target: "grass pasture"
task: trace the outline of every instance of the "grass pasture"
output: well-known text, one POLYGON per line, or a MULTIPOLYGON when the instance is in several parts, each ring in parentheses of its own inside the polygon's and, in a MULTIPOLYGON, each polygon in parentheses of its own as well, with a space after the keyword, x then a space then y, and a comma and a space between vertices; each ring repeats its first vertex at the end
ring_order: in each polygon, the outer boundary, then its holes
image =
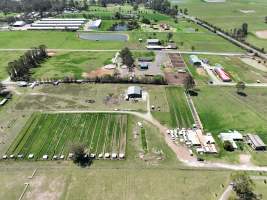
POLYGON ((192 125, 194 122, 191 112, 191 111, 186 100, 186 99, 183 88, 173 87, 167 87, 166 89, 166 93, 168 101, 170 112, 171 126, 174 127, 187 128, 192 127, 192 125))
POLYGON ((25 156, 26 159, 29 154, 34 154, 34 159, 38 160, 42 159, 43 155, 48 155, 50 160, 55 155, 59 156, 64 154, 66 158, 70 152, 71 145, 76 143, 85 145, 89 153, 99 154, 102 153, 125 153, 126 145, 127 115, 99 114, 78 113, 74 114, 46 114, 34 113, 9 148, 7 152, 8 156, 12 154, 17 155, 21 154, 25 156))

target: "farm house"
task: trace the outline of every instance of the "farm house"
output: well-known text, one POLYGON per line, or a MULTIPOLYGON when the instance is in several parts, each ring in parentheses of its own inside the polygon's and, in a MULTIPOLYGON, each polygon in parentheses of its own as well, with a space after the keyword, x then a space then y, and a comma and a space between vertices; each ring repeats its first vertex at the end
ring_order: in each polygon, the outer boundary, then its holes
POLYGON ((133 98, 142 98, 142 91, 141 87, 137 86, 130 86, 127 91, 127 97, 128 99, 133 98))
POLYGON ((261 139, 258 135, 251 134, 247 134, 245 137, 248 144, 255 150, 259 151, 264 150, 262 151, 266 150, 266 145, 261 139))
POLYGON ((190 55, 189 57, 190 63, 196 66, 201 66, 202 62, 198 57, 199 56, 194 55, 190 55))

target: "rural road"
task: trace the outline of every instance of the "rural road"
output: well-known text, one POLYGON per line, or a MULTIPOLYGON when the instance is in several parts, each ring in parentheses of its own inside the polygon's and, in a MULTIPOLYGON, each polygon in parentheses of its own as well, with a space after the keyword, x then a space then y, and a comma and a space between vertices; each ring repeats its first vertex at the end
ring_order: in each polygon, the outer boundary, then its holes
MULTIPOLYGON (((155 50, 155 52, 175 53, 185 54, 189 54, 208 55, 212 55, 231 56, 239 56, 248 55, 244 53, 232 52, 227 52, 229 53, 223 52, 215 52, 197 51, 187 51, 169 50, 164 50, 158 51, 160 50, 155 50)), ((102 49, 104 50, 98 49, 47 49, 48 51, 63 52, 117 52, 121 50, 119 49, 102 49)), ((29 48, 0 48, 0 51, 25 51, 30 50, 29 48)), ((142 50, 135 49, 131 49, 131 51, 147 51, 149 50, 141 49, 142 50)))
POLYGON ((230 185, 228 185, 228 186, 221 196, 218 200, 228 200, 231 194, 232 190, 232 186, 230 185))

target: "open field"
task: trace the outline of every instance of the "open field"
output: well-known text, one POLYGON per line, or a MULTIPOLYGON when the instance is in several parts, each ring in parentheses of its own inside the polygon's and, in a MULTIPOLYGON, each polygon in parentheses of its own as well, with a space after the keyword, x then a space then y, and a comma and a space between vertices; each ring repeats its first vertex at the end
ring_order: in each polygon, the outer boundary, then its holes
MULTIPOLYGON (((157 33, 155 34, 141 31, 125 32, 124 33, 128 34, 130 39, 126 42, 114 41, 92 41, 79 39, 76 33, 70 32, 44 31, 15 31, 11 32, 0 32, 0 38, 1 48, 30 48, 41 44, 45 44, 48 48, 57 49, 76 49, 109 50, 119 50, 124 47, 127 46, 132 49, 145 49, 145 40, 151 37, 155 37, 161 40, 167 40, 167 33, 157 33), (142 43, 138 42, 139 38, 142 38, 144 42, 142 43)), ((186 50, 191 51, 193 45, 195 49, 197 51, 240 52, 244 51, 223 39, 212 33, 208 33, 199 31, 201 32, 192 33, 180 32, 174 33, 173 39, 177 44, 181 50, 186 50)))
MULTIPOLYGON (((237 94, 235 88, 204 87, 203 87, 200 87, 200 91, 197 97, 193 97, 194 103, 196 107, 206 132, 210 132, 214 135, 217 142, 221 150, 217 157, 225 159, 229 161, 238 161, 237 153, 230 153, 223 150, 222 145, 220 141, 217 136, 220 132, 224 131, 233 130, 238 130, 242 133, 256 133, 262 138, 265 143, 267 143, 267 126, 266 121, 267 112, 265 104, 267 100, 267 93, 266 89, 254 88, 247 88, 245 91, 248 97, 242 97, 237 94)), ((265 165, 267 165, 261 155, 253 157, 256 162, 260 162, 265 165)))
POLYGON ((166 102, 168 106, 168 108, 163 108, 162 110, 153 112, 152 115, 162 123, 170 127, 189 128, 194 124, 194 121, 189 107, 187 103, 183 88, 175 87, 166 87, 164 92, 161 93, 161 98, 165 99, 166 97, 167 101, 166 102), (165 97, 165 93, 166 91, 166 95, 165 97))
POLYGON ((260 39, 255 35, 256 31, 263 30, 267 30, 267 24, 263 22, 266 15, 266 11, 267 3, 265 0, 247 1, 237 0, 226 1, 225 3, 206 3, 200 0, 186 0, 178 1, 173 0, 173 3, 177 2, 180 8, 188 8, 190 14, 198 17, 216 25, 228 31, 235 28, 240 28, 243 23, 248 23, 249 36, 246 40, 261 48, 267 48, 267 39, 260 39))
MULTIPOLYGON (((14 102, 13 109, 20 111, 31 111, 54 110, 52 111, 61 110, 104 110, 115 110, 113 109, 129 110, 146 111, 146 101, 133 102, 135 101, 125 101, 124 96, 127 90, 128 85, 118 84, 60 84, 59 86, 47 85, 39 86, 33 89, 23 89, 24 94, 19 96, 18 100, 14 102), (89 99, 92 102, 88 102, 89 99)), ((147 88, 151 87, 153 90, 153 86, 147 86, 147 88)))
POLYGON ((54 155, 59 156, 64 154, 66 159, 70 151, 71 144, 81 143, 85 145, 88 152, 95 154, 106 153, 114 153, 118 154, 121 153, 125 154, 126 142, 127 120, 127 115, 97 114, 33 114, 10 147, 7 152, 8 156, 12 154, 17 155, 22 154, 27 158, 29 154, 34 154, 34 159, 42 159, 43 155, 48 155, 50 160, 54 155))
MULTIPOLYGON (((217 64, 221 64, 226 71, 230 74, 234 82, 243 81, 247 83, 255 83, 258 81, 265 83, 267 82, 267 72, 260 70, 249 65, 244 63, 239 57, 227 56, 220 56, 206 55, 204 56, 198 56, 199 58, 204 59, 208 59, 211 66, 215 66, 217 64)), ((206 82, 209 80, 207 73, 201 74, 197 73, 196 67, 192 65, 189 61, 189 56, 184 56, 188 67, 193 76, 198 80, 206 82)))
POLYGON ((24 181, 30 184, 23 198, 27 200, 43 200, 47 199, 54 200, 70 200, 77 199, 81 200, 90 199, 97 199, 124 200, 128 199, 137 200, 153 199, 157 200, 168 199, 194 200, 197 194, 199 200, 217 200, 224 189, 221 185, 226 185, 229 181, 229 172, 220 171, 200 171, 164 169, 149 169, 135 168, 131 169, 123 168, 113 168, 108 163, 105 168, 100 168, 97 162, 89 169, 83 169, 72 166, 65 166, 54 168, 50 165, 40 164, 35 164, 35 167, 40 167, 32 179, 26 178, 34 172, 34 167, 23 167, 19 170, 11 169, 5 170, 1 170, 0 174, 2 186, 0 190, 0 199, 10 200, 18 199, 25 186, 24 181), (164 199, 162 195, 164 192, 164 199))
POLYGON ((102 67, 107 64, 111 63, 111 60, 115 53, 113 52, 70 52, 66 53, 60 52, 54 56, 43 63, 42 63, 40 67, 32 69, 32 74, 33 72, 32 78, 37 79, 44 79, 49 78, 62 79, 65 77, 74 77, 77 79, 81 78, 83 73, 87 73, 102 67))

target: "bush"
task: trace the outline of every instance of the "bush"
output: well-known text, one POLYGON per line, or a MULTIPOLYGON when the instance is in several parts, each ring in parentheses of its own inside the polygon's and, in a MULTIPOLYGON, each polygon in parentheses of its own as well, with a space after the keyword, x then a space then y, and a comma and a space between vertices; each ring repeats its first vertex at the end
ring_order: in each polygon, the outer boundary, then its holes
POLYGON ((225 141, 223 147, 224 145, 224 149, 227 151, 232 151, 230 152, 234 151, 234 148, 231 142, 229 141, 225 141))

